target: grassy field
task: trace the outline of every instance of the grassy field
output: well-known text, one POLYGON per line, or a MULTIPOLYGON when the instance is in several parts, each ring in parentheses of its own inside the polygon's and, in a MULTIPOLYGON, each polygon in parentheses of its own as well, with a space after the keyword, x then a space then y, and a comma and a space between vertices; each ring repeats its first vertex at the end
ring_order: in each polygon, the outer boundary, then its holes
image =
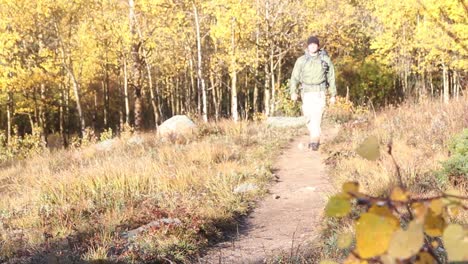
MULTIPOLYGON (((442 192, 448 189, 457 189, 463 196, 468 196, 468 175, 462 175, 458 173, 445 173, 443 163, 454 156, 452 146, 456 137, 460 138, 461 134, 467 135, 468 121, 468 98, 462 98, 458 101, 453 100, 448 104, 427 101, 416 104, 405 104, 395 108, 387 108, 378 113, 356 119, 344 124, 339 135, 329 144, 324 147, 331 181, 338 193, 343 183, 349 181, 359 181, 362 192, 376 196, 389 195, 391 188, 397 184, 396 167, 392 161, 391 156, 386 153, 388 143, 392 142, 394 157, 401 170, 404 183, 412 194, 421 197, 428 197, 442 192), (381 148, 381 158, 377 161, 369 161, 357 155, 355 149, 369 136, 375 136, 379 139, 381 148)), ((313 259, 341 259, 346 252, 337 248, 338 233, 353 232, 353 224, 349 217, 341 220, 325 219, 322 234, 314 247, 313 259)), ((450 220, 467 225, 468 212, 464 211, 458 217, 450 220)), ((462 144, 466 150, 466 140, 462 144)))
MULTIPOLYGON (((272 177, 272 165, 281 148, 291 139, 305 131, 294 129, 285 130, 271 129, 257 123, 234 123, 225 121, 217 124, 201 125, 194 135, 162 141, 150 133, 136 137, 124 136, 109 143, 36 155, 24 160, 4 163, 0 172, 0 261, 45 263, 57 260, 83 261, 162 262, 191 262, 210 242, 222 237, 223 231, 234 227, 237 219, 251 209, 257 199, 266 193, 266 188, 272 177), (156 224, 133 238, 126 232, 149 223, 156 224), (245 184, 256 187, 253 191, 235 192, 236 188, 245 184)), ((429 196, 451 188, 458 189, 462 195, 467 195, 467 175, 454 175, 444 172, 444 162, 454 157, 452 147, 454 138, 468 127, 468 101, 464 99, 446 104, 428 101, 417 104, 405 104, 395 108, 387 108, 378 113, 363 111, 354 116, 350 114, 351 106, 339 104, 340 109, 332 108, 327 113, 328 120, 343 122, 342 129, 337 137, 323 146, 322 151, 325 156, 331 182, 339 190, 344 181, 359 181, 363 192, 374 195, 386 195, 396 182, 395 167, 389 155, 385 153, 385 147, 391 140, 394 155, 403 175, 403 180, 414 195, 429 196), (376 162, 368 161, 358 156, 355 151, 361 142, 371 134, 380 140, 382 157, 376 162)), ((346 252, 337 248, 338 234, 354 230, 351 218, 338 220, 324 219, 320 237, 301 251, 272 257, 270 263, 317 263, 321 259, 341 259, 346 252)), ((467 224, 467 211, 451 221, 467 224)))
POLYGON ((131 262, 188 261, 211 241, 222 236, 222 231, 233 227, 239 216, 246 214, 256 200, 266 192, 266 187, 272 177, 272 165, 281 148, 295 136, 302 132, 295 129, 284 130, 272 129, 257 123, 234 123, 226 121, 217 124, 201 125, 194 134, 188 137, 163 141, 150 134, 141 135, 137 138, 124 137, 79 149, 63 150, 33 156, 25 160, 5 163, 0 171, 0 260, 15 263, 26 260, 36 263, 58 260, 83 261, 96 261, 101 260, 131 262), (157 224, 137 236, 128 238, 126 231, 151 223, 157 224), (236 187, 247 183, 255 187, 253 191, 235 192, 236 187))

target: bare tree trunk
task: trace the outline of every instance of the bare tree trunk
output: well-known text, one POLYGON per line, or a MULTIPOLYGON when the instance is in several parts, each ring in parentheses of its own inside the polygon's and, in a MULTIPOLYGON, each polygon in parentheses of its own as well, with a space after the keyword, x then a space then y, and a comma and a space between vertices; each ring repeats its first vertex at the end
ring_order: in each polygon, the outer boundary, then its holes
POLYGON ((457 101, 459 100, 460 86, 458 72, 456 71, 454 71, 454 84, 455 88, 454 91, 455 89, 454 95, 457 101))
MULTIPOLYGON (((220 119, 223 112, 223 100, 224 96, 225 96, 223 87, 222 86, 222 77, 223 77, 221 73, 219 73, 215 75, 215 81, 217 89, 217 96, 218 100, 217 101, 218 105, 217 105, 219 116, 220 119)), ((230 96, 227 97, 230 98, 230 96)), ((229 107, 228 108, 229 110, 229 107)))
POLYGON ((346 97, 346 102, 349 102, 349 86, 346 86, 346 96, 345 99, 346 97))
MULTIPOLYGON (((73 90, 75 96, 80 126, 80 138, 83 138, 85 131, 86 126, 82 108, 80 96, 80 84, 78 80, 76 79, 71 63, 69 64, 66 63, 64 57, 63 59, 63 63, 68 73, 70 81, 72 82, 73 90)), ((62 53, 63 57, 65 56, 62 48, 62 53)))
POLYGON ((448 68, 447 73, 447 78, 448 84, 449 96, 451 93, 453 97, 454 92, 453 87, 453 75, 451 71, 450 72, 450 68, 448 68))
POLYGON ((134 0, 129 0, 129 11, 130 27, 130 31, 132 38, 131 50, 132 66, 132 86, 134 90, 134 95, 135 99, 134 106, 134 115, 135 131, 139 132, 142 128, 143 123, 142 108, 142 103, 141 74, 141 59, 139 49, 141 44, 139 38, 137 34, 137 29, 135 11, 135 4, 134 0))
POLYGON ((456 98, 457 97, 456 94, 457 93, 456 90, 456 71, 454 70, 453 69, 450 73, 450 83, 452 98, 456 98))
POLYGON ((442 65, 443 67, 443 102, 445 103, 449 103, 449 84, 448 71, 447 67, 444 62, 442 65))
POLYGON ((135 99, 134 105, 135 131, 139 132, 140 130, 141 132, 143 121, 142 111, 143 106, 141 86, 138 85, 138 87, 134 87, 135 99))
POLYGON ((34 103, 34 116, 33 120, 32 127, 39 122, 39 106, 37 98, 37 87, 35 86, 33 86, 33 95, 32 95, 34 103))
POLYGON ((177 77, 176 83, 177 87, 177 92, 178 110, 179 114, 184 114, 183 109, 183 83, 181 79, 181 77, 177 77))
POLYGON ((60 92, 59 103, 59 131, 60 135, 62 138, 62 143, 64 147, 65 145, 65 141, 63 136, 64 134, 64 94, 62 84, 60 84, 59 87, 60 92))
POLYGON ((7 97, 7 143, 9 144, 11 143, 12 131, 12 119, 14 115, 14 107, 13 94, 9 89, 7 92, 8 99, 7 97))
POLYGON ((276 81, 277 79, 276 85, 278 89, 280 89, 282 78, 282 70, 283 58, 282 51, 280 48, 279 52, 280 56, 279 54, 277 65, 277 76, 276 81))
POLYGON ((210 76, 211 90, 213 91, 213 95, 212 98, 214 107, 215 115, 215 120, 218 121, 219 119, 219 107, 220 105, 219 100, 220 102, 219 95, 217 89, 217 84, 216 84, 213 71, 210 72, 210 76))
POLYGON ((104 121, 104 127, 107 129, 109 127, 109 123, 110 99, 109 93, 110 85, 110 80, 108 70, 106 64, 105 71, 105 79, 103 84, 104 102, 104 113, 103 117, 104 121))
MULTIPOLYGON (((193 52, 189 47, 189 52, 190 58, 189 57, 190 75, 193 98, 192 100, 197 103, 196 104, 196 109, 198 116, 202 116, 202 100, 201 85, 199 85, 200 80, 201 79, 197 78, 197 84, 195 89, 194 64, 193 52)), ((198 66, 196 70, 197 72, 197 77, 198 75, 198 66)))
POLYGON ((190 88, 189 75, 187 70, 185 70, 184 73, 184 88, 185 94, 184 92, 185 101, 184 99, 185 104, 184 105, 185 109, 187 112, 191 112, 191 105, 190 107, 191 99, 190 88))
MULTIPOLYGON (((189 59, 189 64, 190 68, 188 69, 190 73, 190 82, 191 86, 190 93, 190 101, 192 102, 196 102, 197 104, 197 113, 200 114, 201 112, 201 110, 198 96, 195 92, 195 79, 193 73, 193 60, 191 55, 189 59)), ((195 108, 191 107, 191 111, 195 110, 193 109, 195 108)), ((191 106, 193 105, 191 104, 190 104, 191 106)))
POLYGON ((409 88, 408 85, 408 72, 406 68, 406 64, 405 66, 404 75, 404 83, 405 97, 404 95, 405 99, 407 98, 409 93, 408 88, 409 88))
POLYGON ((40 95, 41 101, 39 107, 39 109, 40 131, 41 142, 44 147, 47 147, 47 128, 46 111, 45 106, 46 102, 46 98, 45 91, 46 93, 46 88, 44 83, 41 83, 40 88, 40 95))
POLYGON ((198 11, 196 6, 194 2, 193 5, 193 10, 194 14, 196 31, 197 47, 197 57, 198 61, 197 66, 197 85, 199 92, 201 89, 203 107, 202 108, 202 117, 204 121, 204 122, 208 122, 207 107, 207 94, 205 85, 205 81, 203 77, 202 62, 201 36, 200 35, 200 24, 198 11))
POLYGON ((181 113, 180 108, 179 91, 179 79, 180 78, 176 77, 175 82, 174 97, 175 111, 178 116, 181 113))
POLYGON ((434 90, 433 77, 432 72, 430 72, 429 79, 431 90, 431 97, 434 98, 434 90))
POLYGON ((264 108, 265 114, 266 116, 270 116, 271 112, 271 90, 269 90, 274 88, 270 85, 272 84, 274 85, 274 81, 272 82, 273 69, 272 56, 272 49, 270 27, 270 2, 271 1, 267 0, 265 2, 265 12, 266 28, 266 32, 265 32, 268 37, 268 47, 270 47, 269 58, 267 59, 269 59, 265 64, 265 80, 264 103, 264 108))
POLYGON ((421 97, 426 98, 427 96, 427 86, 426 82, 427 82, 426 72, 424 70, 422 73, 422 82, 421 93, 421 97))
POLYGON ((258 68, 256 68, 255 71, 254 83, 253 98, 253 103, 252 101, 253 108, 253 112, 255 113, 259 112, 258 102, 259 92, 257 81, 258 81, 258 68))
POLYGON ((153 89, 153 83, 151 73, 151 67, 149 63, 147 61, 146 63, 146 67, 148 78, 149 88, 148 86, 150 93, 150 97, 153 110, 153 111, 155 126, 156 131, 158 128, 158 124, 160 120, 160 117, 158 107, 158 99, 156 94, 155 96, 155 93, 153 89))
POLYGON ((235 18, 231 18, 231 65, 230 69, 231 85, 231 113, 232 117, 235 122, 239 121, 238 105, 237 84, 237 69, 236 60, 235 55, 236 57, 235 30, 234 26, 235 28, 234 22, 235 24, 235 18))
POLYGON ((60 133, 62 140, 62 144, 64 148, 68 147, 67 132, 66 134, 65 123, 65 118, 67 114, 67 109, 68 105, 66 104, 65 85, 61 84, 60 85, 60 89, 59 110, 59 127, 60 133))
POLYGON ((159 124, 162 120, 163 119, 162 108, 160 95, 161 95, 159 87, 159 82, 156 81, 155 84, 155 93, 156 91, 155 97, 157 101, 158 115, 158 122, 159 124))
POLYGON ((85 133, 86 126, 84 117, 82 109, 79 91, 80 91, 80 85, 73 75, 71 77, 72 81, 74 94, 76 99, 77 108, 80 122, 80 136, 82 139, 85 133))
POLYGON ((244 99, 243 103, 244 107, 245 115, 244 119, 246 120, 249 119, 250 115, 251 105, 251 96, 250 89, 248 89, 249 85, 249 77, 247 73, 245 75, 244 95, 244 99))
POLYGON ((94 101, 94 106, 92 118, 92 125, 95 135, 97 131, 97 127, 98 109, 98 100, 97 89, 94 89, 93 93, 94 101))
POLYGON ((258 112, 259 112, 258 101, 259 94, 258 81, 258 67, 255 67, 254 80, 253 100, 252 104, 253 106, 253 112, 254 114, 258 112))
POLYGON ((173 82, 175 80, 168 78, 167 81, 167 86, 169 87, 170 95, 171 114, 171 116, 177 115, 176 114, 175 90, 173 82))
MULTIPOLYGON (((158 91, 154 92, 153 88, 153 84, 151 70, 151 65, 149 62, 148 58, 148 54, 145 48, 141 47, 143 55, 143 57, 139 57, 140 65, 142 61, 142 58, 144 63, 145 64, 147 73, 149 90, 150 92, 150 98, 153 110, 154 121, 156 131, 158 128, 158 123, 160 119, 159 111, 158 106, 158 97, 157 97, 159 93, 158 91)), ((137 31, 140 38, 142 40, 143 36, 140 29, 137 24, 136 19, 134 16, 134 26, 136 31, 137 31)))
MULTIPOLYGON (((123 110, 125 102, 122 102, 122 100, 119 100, 119 108, 118 106, 119 112, 119 134, 123 130, 125 123, 123 110)), ((122 98, 125 100, 127 99, 126 95, 122 86, 126 86, 127 85, 123 84, 122 85, 122 80, 119 75, 119 90, 120 98, 122 98)), ((124 80, 124 82, 125 84, 126 80, 124 80)))
POLYGON ((259 72, 258 70, 260 57, 259 59, 260 32, 260 25, 258 17, 260 16, 259 7, 259 0, 256 0, 256 11, 257 21, 255 37, 256 49, 255 54, 256 52, 256 55, 254 67, 255 67, 254 74, 254 81, 253 102, 253 110, 254 114, 258 112, 259 112, 258 101, 259 91, 258 86, 258 82, 259 72))
MULTIPOLYGON (((73 90, 76 100, 77 109, 79 118, 80 128, 80 138, 83 138, 85 131, 86 126, 84 117, 81 104, 80 95, 80 84, 75 74, 72 61, 68 53, 65 52, 65 48, 61 38, 59 36, 60 50, 62 57, 62 63, 71 81, 73 86, 73 90)), ((59 32, 58 27, 59 26, 55 23, 56 32, 58 33, 59 32)))
POLYGON ((270 79, 270 75, 268 71, 268 66, 269 65, 265 64, 265 79, 264 98, 264 112, 266 116, 270 116, 270 79))
POLYGON ((124 90, 125 110, 125 124, 128 128, 130 125, 130 105, 129 100, 128 81, 128 75, 127 62, 125 57, 123 57, 123 61, 124 65, 123 64, 124 83, 124 90))
POLYGON ((274 115, 275 111, 275 105, 276 93, 276 89, 275 85, 276 85, 275 81, 274 68, 274 47, 273 43, 270 43, 271 47, 270 48, 270 56, 269 60, 270 64, 270 71, 271 91, 271 99, 270 108, 271 106, 270 114, 273 115, 274 115))
POLYGON ((231 109, 232 103, 232 98, 231 85, 232 83, 230 75, 229 75, 226 81, 228 84, 229 90, 228 88, 227 94, 227 98, 226 96, 227 101, 226 106, 226 116, 232 116, 232 107, 231 109))
POLYGON ((70 112, 71 109, 70 104, 71 84, 71 80, 69 77, 65 86, 66 90, 65 91, 65 113, 67 120, 67 124, 65 128, 66 133, 68 142, 70 141, 71 131, 70 127, 71 129, 72 120, 70 112))
POLYGON ((31 114, 28 113, 27 115, 29 119, 30 123, 30 125, 34 130, 35 124, 35 123, 31 114))

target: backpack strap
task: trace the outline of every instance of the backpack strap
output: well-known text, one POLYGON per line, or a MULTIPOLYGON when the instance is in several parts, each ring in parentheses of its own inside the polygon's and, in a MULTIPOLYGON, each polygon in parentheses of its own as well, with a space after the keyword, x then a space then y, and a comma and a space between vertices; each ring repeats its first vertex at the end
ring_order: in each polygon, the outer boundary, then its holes
POLYGON ((325 76, 325 82, 327 89, 329 86, 328 77, 327 77, 329 70, 329 65, 325 59, 325 57, 328 57, 328 55, 326 51, 322 49, 320 51, 319 49, 319 54, 322 66, 323 70, 324 68, 325 76))

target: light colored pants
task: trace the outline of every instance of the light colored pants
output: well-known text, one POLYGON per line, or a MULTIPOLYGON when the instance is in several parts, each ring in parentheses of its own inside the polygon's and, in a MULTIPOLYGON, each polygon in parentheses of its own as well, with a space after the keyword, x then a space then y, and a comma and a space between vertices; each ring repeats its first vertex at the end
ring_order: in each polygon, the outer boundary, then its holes
POLYGON ((321 129, 321 122, 326 103, 326 96, 324 91, 320 92, 307 92, 302 94, 302 103, 303 101, 302 108, 303 114, 307 120, 307 127, 309 131, 310 135, 310 142, 314 143, 318 143, 320 139, 321 129))

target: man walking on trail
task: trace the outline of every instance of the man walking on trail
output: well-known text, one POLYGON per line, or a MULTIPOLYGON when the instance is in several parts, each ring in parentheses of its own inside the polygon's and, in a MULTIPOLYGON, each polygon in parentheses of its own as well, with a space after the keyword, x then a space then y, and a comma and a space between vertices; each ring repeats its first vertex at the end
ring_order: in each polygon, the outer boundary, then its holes
POLYGON ((329 57, 324 50, 320 50, 319 39, 313 35, 307 39, 307 49, 305 54, 297 59, 292 74, 290 82, 291 100, 298 101, 298 91, 297 87, 300 83, 300 87, 302 102, 302 111, 307 120, 307 125, 310 135, 310 139, 309 148, 314 151, 318 150, 320 142, 321 126, 322 117, 326 103, 326 91, 328 88, 330 95, 330 104, 334 104, 336 92, 335 77, 334 67, 329 57))

